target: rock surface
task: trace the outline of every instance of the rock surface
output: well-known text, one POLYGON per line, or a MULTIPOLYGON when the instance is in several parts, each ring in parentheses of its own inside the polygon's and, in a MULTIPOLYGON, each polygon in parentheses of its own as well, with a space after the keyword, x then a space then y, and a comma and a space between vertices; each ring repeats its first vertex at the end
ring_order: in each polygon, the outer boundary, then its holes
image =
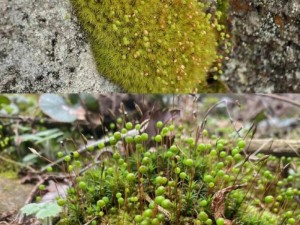
POLYGON ((33 188, 33 185, 23 185, 19 183, 21 182, 17 180, 0 177, 0 214, 5 212, 12 211, 18 211, 24 204, 30 193, 33 188))
MULTIPOLYGON (((97 73, 91 52, 88 43, 73 14, 68 0, 0 0, 0 92, 117 92, 122 90, 97 73)), ((231 8, 229 15, 229 21, 233 38, 233 51, 229 59, 224 66, 224 74, 222 78, 234 92, 300 92, 300 0, 248 0, 244 1, 236 0, 230 0, 231 8)))
POLYGON ((224 79, 234 92, 300 92, 300 0, 248 0, 244 1, 238 0, 230 0, 231 9, 229 15, 229 23, 230 21, 233 37, 233 51, 230 58, 225 67, 224 79))
POLYGON ((0 0, 0 92, 114 92, 122 90, 98 74, 93 59, 89 46, 83 33, 71 14, 71 8, 68 0, 0 0))

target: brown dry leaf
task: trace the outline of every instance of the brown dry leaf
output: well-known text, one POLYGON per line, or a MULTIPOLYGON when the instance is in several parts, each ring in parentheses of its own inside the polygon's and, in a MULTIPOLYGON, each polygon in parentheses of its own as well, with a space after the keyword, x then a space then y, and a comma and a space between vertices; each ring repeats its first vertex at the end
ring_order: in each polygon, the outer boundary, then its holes
POLYGON ((72 110, 71 113, 72 114, 76 115, 77 120, 85 120, 85 116, 86 112, 84 108, 80 106, 81 107, 76 108, 76 110, 72 110))
POLYGON ((215 218, 215 219, 220 218, 224 218, 225 220, 225 225, 231 225, 232 223, 232 221, 225 218, 224 214, 225 206, 225 199, 228 193, 229 193, 234 190, 239 189, 246 186, 246 184, 242 184, 244 185, 236 185, 230 186, 226 188, 220 190, 214 194, 212 201, 211 207, 211 211, 215 218))

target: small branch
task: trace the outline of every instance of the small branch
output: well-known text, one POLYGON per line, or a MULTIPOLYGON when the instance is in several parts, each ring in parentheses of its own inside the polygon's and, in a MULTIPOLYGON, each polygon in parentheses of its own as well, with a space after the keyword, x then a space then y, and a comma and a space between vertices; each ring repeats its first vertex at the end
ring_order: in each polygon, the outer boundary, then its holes
MULTIPOLYGON (((205 127, 207 120, 207 118, 213 109, 214 109, 219 105, 223 103, 225 104, 226 111, 227 115, 229 118, 230 122, 236 133, 238 137, 240 137, 239 130, 237 130, 233 119, 230 113, 228 105, 228 100, 221 100, 210 107, 206 112, 203 119, 201 124, 198 128, 197 130, 196 141, 196 145, 201 133, 205 127)), ((235 103, 236 105, 236 102, 235 103)))
MULTIPOLYGON (((77 150, 79 154, 81 154, 92 148, 97 149, 99 144, 103 142, 104 146, 110 146, 110 142, 108 137, 105 137, 105 138, 98 140, 92 143, 82 147, 77 150)), ((134 136, 141 133, 146 129, 148 125, 149 119, 148 119, 141 123, 141 129, 138 131, 134 129, 129 131, 126 134, 122 134, 122 139, 123 139, 129 136, 134 136)), ((41 172, 45 172, 47 169, 47 167, 51 167, 60 163, 64 161, 64 157, 63 157, 49 164, 41 169, 41 172)))
POLYGON ((36 170, 31 167, 18 162, 12 160, 8 158, 4 157, 0 155, 0 159, 8 163, 10 163, 17 166, 22 168, 26 168, 30 171, 34 173, 38 173, 36 170))
MULTIPOLYGON (((158 205, 157 207, 158 211, 165 215, 168 219, 170 222, 171 220, 171 216, 170 212, 166 210, 160 206, 158 205)), ((144 199, 149 203, 153 201, 147 193, 144 194, 144 199)))
POLYGON ((246 151, 246 153, 250 153, 248 154, 255 153, 259 148, 259 153, 278 156, 299 157, 300 155, 300 141, 296 140, 286 140, 280 139, 274 140, 271 143, 269 139, 253 139, 249 147, 246 151), (273 146, 270 148, 271 144, 273 146))
MULTIPOLYGON (((69 122, 65 122, 57 121, 52 119, 41 117, 37 117, 19 116, 5 115, 1 114, 0 117, 0 119, 13 120, 19 121, 22 123, 36 123, 43 124, 60 125, 64 124, 68 125, 73 124, 69 122)), ((77 122, 81 125, 88 125, 90 124, 85 121, 79 120, 80 121, 75 121, 77 122)))
POLYGON ((279 95, 273 94, 257 94, 257 95, 265 97, 273 98, 273 99, 285 102, 291 104, 295 106, 300 107, 300 103, 287 98, 283 97, 279 95))
POLYGON ((84 224, 84 225, 88 225, 99 216, 96 216, 91 219, 91 220, 84 224))

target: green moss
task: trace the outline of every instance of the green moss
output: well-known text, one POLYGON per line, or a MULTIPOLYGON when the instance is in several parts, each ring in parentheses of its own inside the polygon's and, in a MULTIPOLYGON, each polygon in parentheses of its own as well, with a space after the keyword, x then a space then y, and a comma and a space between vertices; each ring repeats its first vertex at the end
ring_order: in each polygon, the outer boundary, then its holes
POLYGON ((225 212, 226 218, 231 218, 235 217, 236 224, 245 225, 276 225, 280 218, 276 215, 272 213, 267 209, 262 210, 256 206, 255 207, 255 203, 249 200, 245 199, 245 191, 243 190, 237 190, 232 192, 229 196, 226 201, 226 208, 225 212))
POLYGON ((250 205, 242 205, 244 206, 240 208, 238 215, 238 220, 244 225, 277 225, 279 220, 279 217, 276 215, 266 210, 262 212, 257 207, 250 205))
POLYGON ((226 23, 225 22, 227 18, 227 16, 229 9, 229 0, 217 0, 217 10, 221 12, 222 12, 222 16, 221 16, 220 20, 222 23, 226 23))
POLYGON ((17 176, 17 172, 13 171, 2 171, 4 172, 0 172, 0 177, 2 177, 10 179, 16 179, 18 175, 17 176))
POLYGON ((219 25, 210 15, 204 13, 205 5, 196 0, 158 0, 146 1, 124 0, 115 1, 103 0, 71 0, 77 15, 85 30, 88 34, 99 72, 121 86, 127 91, 143 93, 156 92, 191 92, 211 90, 206 81, 208 72, 212 64, 217 58, 217 33, 215 28, 219 25))

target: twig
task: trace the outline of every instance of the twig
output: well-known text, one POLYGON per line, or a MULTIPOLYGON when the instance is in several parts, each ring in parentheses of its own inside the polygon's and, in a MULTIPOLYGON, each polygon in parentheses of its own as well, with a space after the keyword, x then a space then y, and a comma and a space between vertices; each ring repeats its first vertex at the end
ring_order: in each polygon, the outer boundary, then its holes
POLYGON ((8 224, 5 220, 6 220, 13 216, 13 215, 17 212, 15 210, 6 212, 0 214, 0 222, 1 220, 0 225, 3 223, 8 224))
POLYGON ((216 107, 221 104, 227 102, 224 100, 222 100, 218 102, 213 105, 207 110, 205 115, 204 116, 203 120, 200 127, 201 129, 202 130, 203 130, 206 122, 206 120, 211 111, 216 107))
POLYGON ((271 143, 269 139, 256 139, 252 140, 251 144, 247 150, 246 153, 255 153, 259 148, 259 153, 278 156, 286 156, 295 157, 299 156, 300 152, 300 141, 298 140, 284 140, 280 139, 274 140, 271 143), (272 148, 270 148, 270 145, 272 145, 272 148))
POLYGON ((25 165, 21 163, 14 161, 8 158, 4 157, 0 155, 0 159, 4 161, 15 165, 22 168, 26 168, 32 172, 34 173, 38 173, 38 171, 37 171, 33 168, 27 165, 25 165))
MULTIPOLYGON (((103 143, 105 147, 106 146, 110 146, 110 142, 108 137, 105 137, 105 138, 98 140, 92 143, 82 147, 77 150, 79 154, 81 154, 85 152, 89 149, 97 149, 99 145, 103 143)), ((130 136, 134 136, 141 133, 147 128, 149 121, 149 119, 146 120, 141 123, 141 129, 138 131, 134 129, 129 131, 125 134, 124 135, 123 133, 121 138, 123 139, 130 136)), ((49 164, 41 169, 41 172, 43 172, 47 170, 47 167, 51 167, 60 163, 64 161, 64 158, 61 158, 49 164)))
MULTIPOLYGON (((167 217, 170 222, 171 220, 171 216, 170 212, 166 210, 160 206, 158 205, 157 207, 158 211, 162 213, 167 217)), ((144 199, 149 203, 153 201, 147 193, 144 194, 144 199)))
MULTIPOLYGON (((0 114, 0 119, 12 120, 16 120, 21 122, 22 123, 32 123, 49 124, 73 124, 69 122, 64 122, 51 119, 47 118, 39 117, 19 116, 6 115, 0 114)), ((90 124, 85 121, 80 120, 76 122, 79 122, 80 124, 81 125, 88 125, 90 124)))
MULTIPOLYGON (((32 201, 33 197, 39 188, 39 186, 45 182, 48 178, 48 176, 44 177, 39 176, 39 181, 34 187, 27 198, 24 204, 24 205, 28 204, 32 201)), ((24 214, 20 214, 18 221, 18 224, 23 224, 24 218, 25 218, 24 214)))
POLYGON ((197 130, 196 141, 196 145, 197 143, 197 139, 198 141, 199 137, 205 126, 207 121, 207 118, 213 109, 217 107, 219 105, 223 103, 225 103, 226 112, 229 118, 230 122, 233 127, 235 132, 236 132, 238 137, 240 137, 239 130, 237 130, 235 126, 234 121, 229 111, 228 104, 228 100, 224 99, 216 103, 209 108, 206 112, 204 116, 203 120, 201 124, 198 128, 197 130))
POLYGON ((291 104, 295 106, 300 107, 300 103, 292 100, 290 99, 285 98, 281 96, 274 94, 256 94, 260 96, 272 98, 278 100, 283 101, 287 103, 291 104))
POLYGON ((88 225, 99 216, 96 216, 91 219, 91 220, 84 224, 84 225, 88 225))

